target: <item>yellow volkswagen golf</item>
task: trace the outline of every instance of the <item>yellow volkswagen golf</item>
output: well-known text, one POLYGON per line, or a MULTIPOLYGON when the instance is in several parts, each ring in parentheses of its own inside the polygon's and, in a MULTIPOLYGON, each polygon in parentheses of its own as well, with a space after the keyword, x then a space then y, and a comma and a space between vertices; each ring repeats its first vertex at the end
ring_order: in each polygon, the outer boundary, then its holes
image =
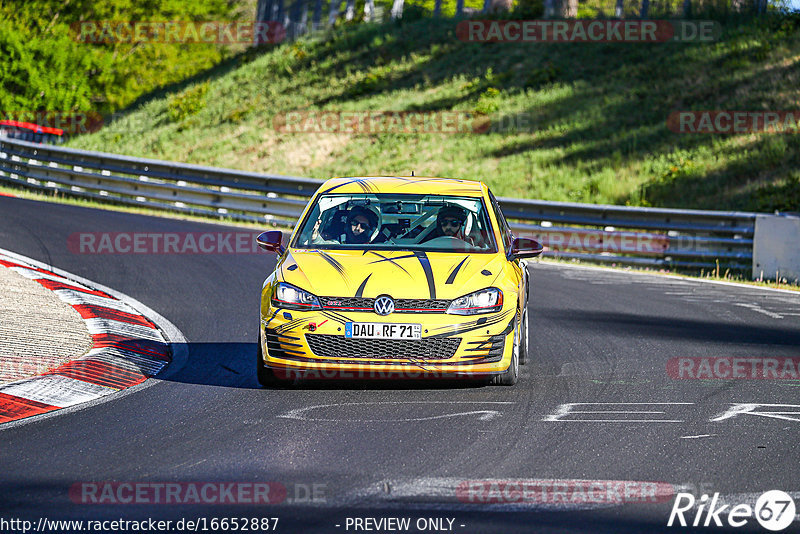
POLYGON ((281 231, 264 232, 256 238, 261 247, 279 254, 278 266, 262 285, 257 373, 260 384, 267 386, 290 383, 300 378, 377 378, 484 377, 499 385, 515 385, 519 368, 528 355, 528 275, 523 260, 542 253, 542 246, 530 239, 514 238, 494 196, 484 183, 451 179, 412 177, 333 178, 322 185, 306 207, 284 250, 281 231))

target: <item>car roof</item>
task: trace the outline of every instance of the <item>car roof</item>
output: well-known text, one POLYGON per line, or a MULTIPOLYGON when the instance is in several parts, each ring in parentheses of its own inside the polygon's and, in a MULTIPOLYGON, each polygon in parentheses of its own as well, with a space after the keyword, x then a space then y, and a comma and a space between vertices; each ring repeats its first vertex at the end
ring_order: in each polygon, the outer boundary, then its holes
POLYGON ((375 176, 377 177, 340 177, 327 180, 319 189, 319 193, 357 193, 430 194, 476 197, 482 197, 487 188, 481 181, 426 177, 375 176))

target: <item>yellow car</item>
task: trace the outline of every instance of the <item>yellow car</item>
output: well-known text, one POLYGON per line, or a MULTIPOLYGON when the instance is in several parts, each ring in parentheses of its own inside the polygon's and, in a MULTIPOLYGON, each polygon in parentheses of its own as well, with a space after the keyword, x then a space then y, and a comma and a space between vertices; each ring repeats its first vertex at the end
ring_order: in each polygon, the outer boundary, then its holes
POLYGON ((322 185, 306 207, 284 250, 282 232, 269 230, 256 238, 260 247, 280 254, 275 271, 264 282, 261 295, 259 351, 257 365, 258 382, 266 386, 292 382, 300 378, 379 378, 484 377, 499 385, 514 385, 528 352, 527 298, 528 280, 523 258, 538 256, 543 249, 535 240, 514 238, 495 198, 484 183, 451 179, 412 177, 333 178, 322 185))

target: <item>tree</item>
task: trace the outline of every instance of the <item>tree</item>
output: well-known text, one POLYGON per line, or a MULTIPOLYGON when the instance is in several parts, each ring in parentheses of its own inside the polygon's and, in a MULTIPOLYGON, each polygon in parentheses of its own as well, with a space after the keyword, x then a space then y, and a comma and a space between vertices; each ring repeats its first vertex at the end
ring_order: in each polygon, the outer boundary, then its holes
POLYGON ((333 26, 338 16, 341 0, 331 0, 330 4, 329 13, 329 26, 333 26))
MULTIPOLYGON (((394 0, 393 5, 391 11, 391 16, 392 20, 402 18, 404 4, 404 0, 394 0)), ((459 0, 462 1, 464 0, 459 0)))

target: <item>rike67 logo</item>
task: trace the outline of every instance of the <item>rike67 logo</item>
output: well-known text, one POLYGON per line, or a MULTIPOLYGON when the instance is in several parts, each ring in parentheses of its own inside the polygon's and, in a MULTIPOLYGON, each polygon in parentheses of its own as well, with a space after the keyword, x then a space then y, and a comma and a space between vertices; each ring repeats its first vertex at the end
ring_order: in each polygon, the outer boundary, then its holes
POLYGON ((796 507, 793 498, 785 492, 778 490, 770 490, 759 496, 756 501, 754 507, 746 503, 733 504, 721 502, 720 493, 714 493, 709 503, 709 497, 705 494, 698 500, 690 493, 678 493, 674 503, 667 523, 667 527, 678 526, 709 527, 712 523, 718 527, 722 527, 724 521, 722 516, 726 516, 726 521, 729 526, 735 528, 745 526, 754 518, 763 528, 772 531, 781 531, 789 527, 795 519, 796 507))

